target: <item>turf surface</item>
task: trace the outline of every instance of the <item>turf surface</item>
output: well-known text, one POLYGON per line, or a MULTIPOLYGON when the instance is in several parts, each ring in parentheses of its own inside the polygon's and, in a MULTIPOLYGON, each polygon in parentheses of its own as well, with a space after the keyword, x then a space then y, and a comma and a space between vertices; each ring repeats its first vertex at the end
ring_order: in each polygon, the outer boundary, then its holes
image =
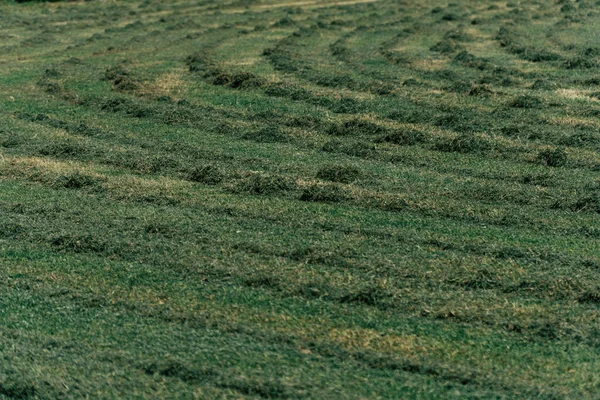
POLYGON ((600 390, 600 154, 600 50, 597 39, 600 10, 594 1, 356 1, 190 0, 98 1, 81 2, 0 2, 0 399, 159 398, 596 398, 600 390))

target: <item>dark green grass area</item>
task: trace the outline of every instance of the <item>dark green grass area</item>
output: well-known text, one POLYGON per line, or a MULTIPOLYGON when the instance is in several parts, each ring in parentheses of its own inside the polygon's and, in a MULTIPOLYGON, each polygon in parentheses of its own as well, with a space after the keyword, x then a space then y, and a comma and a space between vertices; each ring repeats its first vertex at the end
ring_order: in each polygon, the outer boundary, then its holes
POLYGON ((404 1, 121 1, 53 2, 0 0, 0 399, 161 398, 365 399, 370 398, 597 398, 600 391, 600 122, 600 48, 595 41, 600 15, 596 2, 404 1))

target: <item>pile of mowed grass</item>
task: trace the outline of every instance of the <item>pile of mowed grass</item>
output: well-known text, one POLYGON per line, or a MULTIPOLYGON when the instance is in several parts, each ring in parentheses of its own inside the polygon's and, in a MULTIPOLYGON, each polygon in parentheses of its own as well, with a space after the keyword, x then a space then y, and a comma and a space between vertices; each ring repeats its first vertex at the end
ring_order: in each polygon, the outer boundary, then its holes
POLYGON ((327 180, 327 181, 344 183, 348 184, 354 182, 362 176, 361 171, 357 168, 352 166, 344 165, 328 165, 330 166, 325 166, 319 169, 316 175, 317 179, 327 180))
POLYGON ((190 170, 187 175, 187 179, 193 182, 201 183, 209 185, 215 185, 220 183, 227 178, 226 174, 222 169, 215 165, 209 164, 205 165, 199 166, 190 170))
POLYGON ((120 64, 115 66, 107 68, 104 75, 103 79, 112 83, 115 90, 126 92, 132 92, 139 89, 141 83, 132 75, 130 71, 126 69, 123 65, 120 64))
POLYGON ((557 167, 566 166, 568 159, 568 154, 565 150, 560 148, 552 149, 541 150, 538 154, 538 159, 542 162, 551 167, 557 167))
POLYGON ((426 142, 427 138, 426 134, 421 131, 414 129, 398 129, 389 131, 385 133, 379 137, 375 140, 378 143, 388 143, 397 145, 408 146, 426 142))
POLYGON ((296 184, 294 180, 286 176, 258 173, 252 173, 237 180, 229 189, 235 193, 244 193, 256 195, 273 195, 282 194, 296 189, 296 184))
POLYGON ((352 199, 351 193, 341 186, 334 184, 312 184, 304 189, 299 200, 311 202, 322 202, 335 203, 344 202, 352 199))
POLYGON ((487 153, 493 149, 493 144, 487 139, 471 135, 463 135, 437 143, 434 147, 437 150, 445 152, 472 153, 487 153))

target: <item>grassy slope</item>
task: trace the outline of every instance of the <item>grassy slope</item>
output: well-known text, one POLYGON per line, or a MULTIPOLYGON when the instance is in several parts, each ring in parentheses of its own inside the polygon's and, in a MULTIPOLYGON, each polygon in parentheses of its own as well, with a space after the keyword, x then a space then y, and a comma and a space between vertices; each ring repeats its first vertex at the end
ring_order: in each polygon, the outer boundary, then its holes
POLYGON ((439 398, 592 397, 599 391, 600 219, 598 66, 600 50, 594 37, 600 16, 593 2, 484 2, 463 0, 442 6, 437 2, 356 2, 190 1, 147 1, 17 4, 0 2, 0 398, 326 398, 439 398))

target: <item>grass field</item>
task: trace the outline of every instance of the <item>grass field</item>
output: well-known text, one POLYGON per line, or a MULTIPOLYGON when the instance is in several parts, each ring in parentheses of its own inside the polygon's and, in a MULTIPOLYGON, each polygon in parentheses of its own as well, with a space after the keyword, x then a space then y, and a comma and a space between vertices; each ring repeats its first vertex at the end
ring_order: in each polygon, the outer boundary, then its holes
POLYGON ((407 0, 301 1, 247 0, 101 1, 48 3, 0 1, 0 399, 312 398, 316 399, 367 398, 600 398, 600 7, 596 1, 411 1, 407 0))

